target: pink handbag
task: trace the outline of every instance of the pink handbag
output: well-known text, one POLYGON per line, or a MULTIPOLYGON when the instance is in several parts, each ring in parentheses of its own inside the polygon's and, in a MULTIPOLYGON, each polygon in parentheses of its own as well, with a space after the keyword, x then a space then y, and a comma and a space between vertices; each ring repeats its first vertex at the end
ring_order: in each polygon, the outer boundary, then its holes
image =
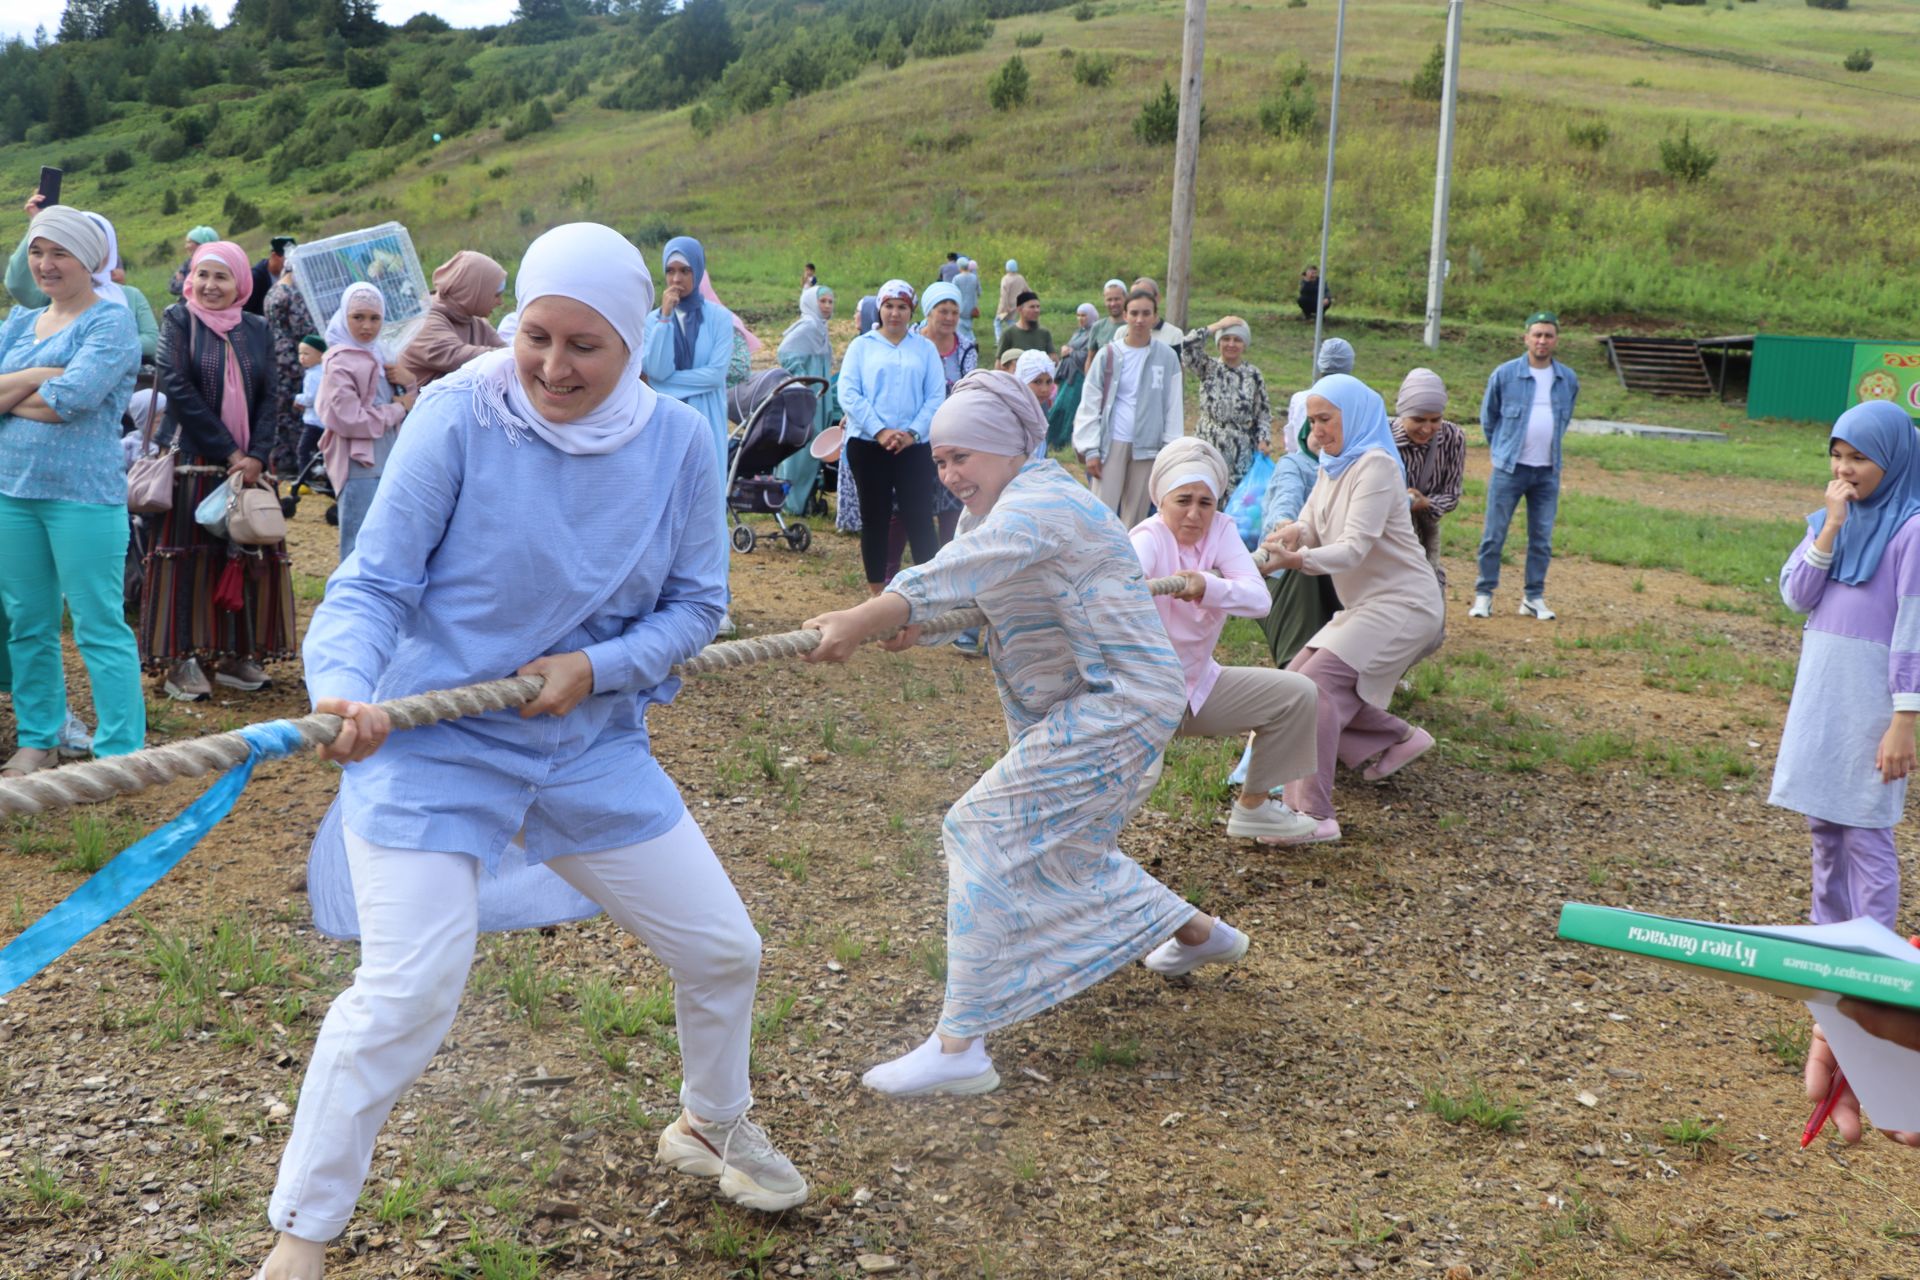
POLYGON ((158 455, 148 456, 157 420, 154 410, 157 405, 158 389, 157 378, 150 397, 146 426, 142 430, 141 456, 134 461, 127 473, 127 506, 130 513, 142 515, 162 513, 172 510, 177 448, 170 447, 158 455))

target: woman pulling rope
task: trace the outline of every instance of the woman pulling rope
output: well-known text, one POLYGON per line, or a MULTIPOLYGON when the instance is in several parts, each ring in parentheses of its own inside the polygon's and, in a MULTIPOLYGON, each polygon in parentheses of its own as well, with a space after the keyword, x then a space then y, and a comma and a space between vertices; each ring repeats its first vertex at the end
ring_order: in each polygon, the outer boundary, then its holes
POLYGON ((1056 462, 1033 456, 1048 428, 1034 396, 1010 373, 979 371, 962 380, 934 416, 930 440, 943 483, 967 505, 958 537, 929 562, 896 575, 884 593, 857 607, 812 619, 822 638, 808 661, 844 661, 867 637, 904 627, 882 647, 898 651, 919 640, 917 622, 975 600, 990 624, 989 652, 1008 725, 1011 749, 951 808, 942 827, 949 880, 947 997, 936 1031, 917 1049, 866 1072, 865 1085, 895 1095, 987 1092, 1000 1082, 983 1044, 985 1034, 1025 1020, 1145 956, 1147 966, 1167 975, 1240 959, 1249 947, 1245 934, 1200 913, 1119 851, 1116 841, 1136 791, 1182 720, 1187 689, 1124 526, 1056 462))

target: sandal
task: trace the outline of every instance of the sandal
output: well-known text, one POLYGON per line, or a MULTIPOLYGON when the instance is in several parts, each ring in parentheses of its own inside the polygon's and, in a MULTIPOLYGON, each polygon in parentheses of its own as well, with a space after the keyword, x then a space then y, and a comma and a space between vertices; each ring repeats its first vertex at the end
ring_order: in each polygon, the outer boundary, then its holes
POLYGON ((57 767, 59 762, 56 751, 44 749, 20 748, 0 769, 0 778, 13 778, 24 777, 35 772, 57 767))

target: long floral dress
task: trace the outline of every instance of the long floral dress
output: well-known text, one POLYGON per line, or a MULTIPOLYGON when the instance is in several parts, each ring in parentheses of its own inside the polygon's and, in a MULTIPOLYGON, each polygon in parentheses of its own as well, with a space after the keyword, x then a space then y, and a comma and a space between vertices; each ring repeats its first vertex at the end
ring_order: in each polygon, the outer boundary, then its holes
POLYGON ((942 832, 949 873, 948 976, 939 1032, 958 1037, 977 1036, 1025 1020, 1119 970, 1163 942, 1194 914, 1194 908, 1119 851, 1116 841, 1138 788, 1182 719, 1185 683, 1125 529, 1097 498, 1050 458, 1027 463, 985 517, 963 516, 959 536, 926 565, 902 571, 888 587, 908 600, 914 622, 974 601, 989 617, 988 648, 1007 723, 1010 748, 947 813, 942 832))
POLYGON ((1246 473, 1257 453, 1268 451, 1272 413, 1264 378, 1257 368, 1244 362, 1231 368, 1206 350, 1211 333, 1204 328, 1191 331, 1180 346, 1181 364, 1199 378, 1199 417, 1192 434, 1218 448, 1228 465, 1230 491, 1246 473))
POLYGON ((294 473, 296 451, 305 427, 301 408, 293 399, 303 384, 304 371, 298 362, 298 343, 303 336, 317 332, 303 296, 288 275, 283 277, 269 290, 263 303, 263 314, 271 331, 279 393, 274 407, 276 430, 271 469, 284 479, 291 479, 294 473))

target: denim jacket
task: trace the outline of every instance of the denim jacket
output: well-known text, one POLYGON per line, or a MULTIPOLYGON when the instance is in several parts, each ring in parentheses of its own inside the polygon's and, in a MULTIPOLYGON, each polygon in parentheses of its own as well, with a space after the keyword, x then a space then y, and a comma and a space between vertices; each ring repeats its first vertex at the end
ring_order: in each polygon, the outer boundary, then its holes
MULTIPOLYGON (((1523 355, 1498 366, 1489 377, 1481 409, 1481 424, 1489 445, 1492 465, 1500 471, 1511 472, 1519 461, 1535 390, 1527 357, 1523 355)), ((1573 414, 1580 380, 1572 369, 1555 359, 1550 394, 1555 423, 1551 464, 1556 474, 1562 466, 1561 444, 1573 414)))

